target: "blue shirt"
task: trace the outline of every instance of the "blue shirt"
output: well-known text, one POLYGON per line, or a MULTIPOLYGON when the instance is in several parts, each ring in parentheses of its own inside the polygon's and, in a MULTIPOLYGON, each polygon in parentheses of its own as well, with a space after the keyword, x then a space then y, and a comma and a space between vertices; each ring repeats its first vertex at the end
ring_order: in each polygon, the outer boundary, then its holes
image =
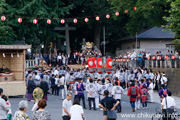
POLYGON ((137 60, 140 61, 142 60, 143 55, 142 54, 138 54, 137 58, 138 56, 137 60))
POLYGON ((52 78, 51 81, 51 86, 55 86, 55 78, 52 78))

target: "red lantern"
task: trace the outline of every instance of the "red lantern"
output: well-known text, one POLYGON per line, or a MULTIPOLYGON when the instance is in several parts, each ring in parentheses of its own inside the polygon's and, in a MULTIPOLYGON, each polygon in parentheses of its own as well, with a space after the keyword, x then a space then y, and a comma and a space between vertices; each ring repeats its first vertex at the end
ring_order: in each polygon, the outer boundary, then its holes
POLYGON ((19 17, 17 21, 19 22, 17 23, 20 23, 22 22, 22 19, 20 18, 19 17))
POLYGON ((72 21, 75 23, 77 23, 77 19, 76 18, 72 21))
POLYGON ((37 19, 34 19, 33 22, 35 24, 37 24, 38 20, 37 22, 37 19))
POLYGON ((95 57, 92 58, 93 62, 93 67, 95 73, 96 71, 96 66, 97 62, 95 57))
POLYGON ((134 11, 138 10, 137 9, 137 7, 134 7, 134 11))
POLYGON ((106 18, 109 19, 110 17, 109 13, 108 15, 107 13, 106 18))
POLYGON ((154 60, 157 58, 154 56, 151 58, 154 60))
POLYGON ((113 59, 114 63, 116 60, 117 59, 113 59))
POLYGON ((115 15, 118 16, 119 16, 119 12, 116 12, 115 15))
POLYGON ((179 58, 180 60, 180 55, 179 58))
POLYGON ((168 56, 166 54, 165 59, 168 59, 168 56))
POLYGON ((64 24, 65 22, 65 20, 63 19, 61 19, 61 23, 64 24))
POLYGON ((89 20, 88 18, 85 18, 85 19, 86 24, 89 20))
POLYGON ((51 64, 49 64, 49 67, 51 67, 51 64))
POLYGON ((100 51, 98 55, 101 56, 102 55, 100 51))
POLYGON ((158 56, 158 60, 161 60, 161 56, 158 56))
POLYGON ((150 57, 147 57, 148 60, 150 60, 150 57))
POLYGON ((76 52, 77 57, 78 56, 78 52, 76 52))
POLYGON ((106 68, 106 73, 111 73, 112 71, 112 59, 111 58, 107 58, 107 62, 106 66, 107 70, 106 68))
POLYGON ((129 59, 127 59, 127 62, 129 62, 129 59))
POLYGON ((171 58, 171 59, 175 59, 175 58, 174 54, 171 58))
POLYGON ((80 56, 82 56, 82 53, 80 53, 80 56))
POLYGON ((5 21, 6 19, 5 15, 4 17, 3 15, 1 18, 2 21, 5 21))
POLYGON ((121 62, 124 60, 120 59, 118 60, 121 62))
POLYGON ((97 58, 97 71, 98 73, 102 73, 102 64, 103 66, 102 62, 102 58, 97 58))
POLYGON ((98 17, 97 15, 96 20, 99 21, 100 19, 99 15, 98 17))
POLYGON ((127 61, 125 60, 127 59, 123 59, 123 62, 127 61))
POLYGON ((154 6, 151 7, 154 8, 154 6))
POLYGON ((127 8, 125 11, 126 15, 128 12, 127 8))
POLYGON ((48 24, 51 24, 51 20, 49 18, 47 21, 48 24))
POLYGON ((93 66, 93 62, 92 58, 88 58, 88 64, 89 72, 92 73, 94 72, 93 66))

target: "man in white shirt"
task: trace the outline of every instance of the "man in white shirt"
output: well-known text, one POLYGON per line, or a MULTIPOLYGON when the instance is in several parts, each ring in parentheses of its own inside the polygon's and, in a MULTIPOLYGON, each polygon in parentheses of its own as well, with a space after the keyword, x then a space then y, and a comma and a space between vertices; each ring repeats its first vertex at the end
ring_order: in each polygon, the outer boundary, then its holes
POLYGON ((114 98, 115 99, 120 102, 120 103, 117 107, 118 113, 120 113, 121 112, 121 97, 123 93, 124 89, 120 86, 118 86, 118 82, 115 82, 116 87, 115 85, 112 90, 112 94, 114 98))
POLYGON ((168 80, 164 73, 165 72, 161 73, 162 74, 161 81, 161 85, 164 84, 166 89, 167 85, 167 82, 168 80))
POLYGON ((150 81, 149 79, 149 87, 148 88, 150 96, 150 102, 153 102, 153 92, 154 86, 151 79, 150 81))
POLYGON ((64 88, 60 91, 62 91, 62 99, 64 99, 64 95, 68 94, 67 93, 67 82, 64 76, 64 73, 60 79, 60 85, 64 85, 64 88))
POLYGON ((169 119, 171 120, 171 115, 174 111, 174 108, 176 104, 175 105, 175 101, 174 98, 171 97, 172 93, 170 91, 167 93, 167 97, 162 100, 161 107, 163 115, 163 120, 168 120, 166 119, 170 120, 169 119), (168 117, 167 115, 168 113, 168 117))
POLYGON ((70 108, 72 105, 72 100, 71 102, 72 97, 72 94, 70 93, 68 93, 66 99, 63 101, 62 106, 63 104, 62 116, 63 120, 70 120, 71 115, 70 114, 70 108))

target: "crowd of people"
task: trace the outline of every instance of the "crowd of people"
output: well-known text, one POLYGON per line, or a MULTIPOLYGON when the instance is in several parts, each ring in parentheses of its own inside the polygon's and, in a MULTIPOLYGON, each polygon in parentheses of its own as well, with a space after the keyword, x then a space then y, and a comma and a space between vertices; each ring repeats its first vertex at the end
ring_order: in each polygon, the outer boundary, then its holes
MULTIPOLYGON (((27 69, 26 74, 27 89, 28 93, 27 97, 28 101, 34 101, 34 105, 32 109, 33 113, 33 120, 51 120, 50 114, 43 109, 46 107, 46 100, 48 100, 48 94, 51 94, 55 96, 59 96, 61 91, 62 105, 62 116, 63 120, 84 120, 85 118, 83 109, 87 109, 86 102, 86 94, 88 99, 88 106, 89 110, 95 110, 99 109, 103 111, 104 120, 108 120, 109 116, 108 115, 109 110, 113 111, 117 110, 117 113, 121 113, 123 109, 121 105, 121 100, 123 96, 123 92, 127 89, 127 96, 129 96, 130 104, 132 108, 132 112, 142 109, 143 110, 148 108, 147 101, 153 102, 153 91, 154 89, 159 91, 160 100, 162 101, 162 109, 164 110, 170 107, 174 108, 175 104, 173 98, 170 98, 171 94, 170 90, 167 89, 168 80, 164 72, 159 72, 155 73, 150 69, 139 67, 132 68, 128 68, 125 66, 113 66, 112 73, 108 74, 103 68, 103 73, 89 73, 88 68, 86 67, 78 69, 69 68, 68 66, 58 66, 54 67, 47 67, 31 69, 27 69), (166 103, 164 98, 167 98, 167 105, 166 103), (80 102, 83 103, 81 108, 80 102), (74 96, 72 103, 72 96, 74 96), (166 90, 167 94, 164 92, 166 90)), ((25 120, 29 120, 29 116, 25 113, 28 107, 27 101, 21 101, 19 104, 19 111, 16 112, 12 120, 20 120, 19 117, 25 120)), ((3 91, 4 90, 0 89, 0 119, 7 119, 7 111, 9 111, 10 107, 6 102, 8 100, 3 100, 3 91)), ((115 115, 113 119, 116 119, 115 115)))

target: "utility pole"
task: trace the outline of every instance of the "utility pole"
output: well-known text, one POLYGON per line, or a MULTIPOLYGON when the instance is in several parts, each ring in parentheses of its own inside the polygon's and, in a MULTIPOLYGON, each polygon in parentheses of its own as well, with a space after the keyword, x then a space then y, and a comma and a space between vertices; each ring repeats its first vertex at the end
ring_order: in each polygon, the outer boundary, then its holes
POLYGON ((136 33, 136 55, 137 53, 137 31, 136 33))
POLYGON ((104 56, 106 56, 105 51, 105 27, 103 27, 103 35, 104 47, 104 56))

